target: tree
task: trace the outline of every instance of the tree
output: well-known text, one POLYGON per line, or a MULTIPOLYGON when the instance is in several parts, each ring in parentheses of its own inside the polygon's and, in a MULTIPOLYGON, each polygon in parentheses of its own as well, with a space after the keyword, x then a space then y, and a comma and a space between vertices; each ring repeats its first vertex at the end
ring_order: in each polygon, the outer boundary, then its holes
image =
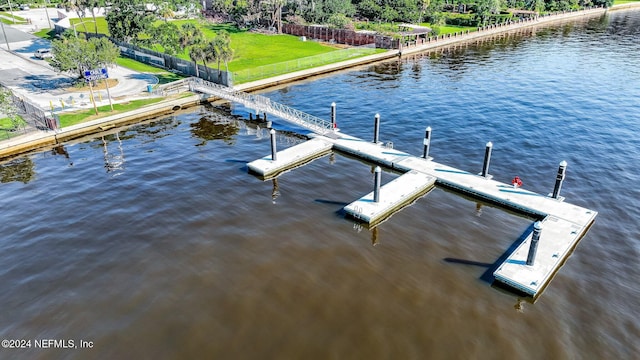
MULTIPOLYGON (((190 59, 194 62, 196 73, 196 77, 199 77, 198 61, 202 61, 206 68, 206 63, 207 56, 204 43, 198 43, 200 44, 195 44, 189 48, 189 55, 190 59)), ((207 69, 208 74, 208 68, 207 69)))
POLYGON ((222 31, 219 33, 205 45, 206 57, 206 61, 213 62, 217 62, 218 76, 219 80, 221 76, 221 67, 220 69, 221 62, 224 62, 227 72, 228 70, 228 63, 233 57, 233 49, 231 48, 229 35, 226 31, 222 31))
POLYGON ((106 19, 109 31, 112 37, 117 40, 135 44, 143 42, 138 35, 146 33, 151 28, 154 18, 152 13, 146 11, 146 4, 141 0, 114 0, 112 4, 111 9, 106 16, 106 19))
POLYGON ((199 77, 198 62, 203 60, 205 55, 200 45, 204 42, 204 35, 199 27, 192 23, 186 23, 181 26, 178 41, 180 47, 184 49, 188 49, 190 59, 194 62, 196 73, 196 77, 199 77))
POLYGON ((115 64, 120 53, 120 49, 105 37, 93 38, 86 40, 84 36, 76 37, 72 35, 66 35, 61 39, 52 41, 52 52, 54 56, 50 64, 57 70, 63 72, 76 73, 78 77, 82 77, 84 71, 101 67, 115 64))
POLYGON ((162 46, 164 50, 164 52, 170 55, 175 55, 180 48, 180 28, 176 25, 172 23, 164 22, 157 26, 152 28, 149 34, 150 38, 149 42, 155 44, 162 46))
POLYGON ((168 22, 168 18, 172 18, 174 15, 173 9, 173 5, 166 2, 162 2, 157 5, 157 12, 159 16, 163 18, 165 22, 168 22))

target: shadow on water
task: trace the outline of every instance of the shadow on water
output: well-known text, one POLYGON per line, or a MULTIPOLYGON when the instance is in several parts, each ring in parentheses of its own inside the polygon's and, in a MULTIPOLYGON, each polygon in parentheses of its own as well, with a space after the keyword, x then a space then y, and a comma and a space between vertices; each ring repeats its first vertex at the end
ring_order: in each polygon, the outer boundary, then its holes
POLYGON ((490 284, 494 284, 508 290, 512 293, 517 294, 523 294, 509 287, 503 287, 502 284, 495 284, 495 279, 493 274, 498 268, 518 246, 523 243, 533 230, 533 221, 511 246, 501 255, 497 259, 494 263, 486 263, 468 259, 444 258, 443 260, 448 263, 464 265, 477 266, 486 268, 486 271, 478 278, 482 281, 490 284))
POLYGON ((318 203, 330 205, 337 205, 343 207, 348 205, 350 203, 344 202, 331 200, 319 199, 315 199, 314 201, 318 203))

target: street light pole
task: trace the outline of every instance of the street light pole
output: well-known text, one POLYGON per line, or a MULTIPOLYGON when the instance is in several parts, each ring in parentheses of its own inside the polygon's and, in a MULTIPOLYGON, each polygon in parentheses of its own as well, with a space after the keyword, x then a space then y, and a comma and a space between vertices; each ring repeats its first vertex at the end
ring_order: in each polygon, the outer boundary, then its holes
POLYGON ((15 25, 16 21, 13 11, 12 5, 10 0, 8 0, 8 4, 10 9, 10 13, 12 18, 13 25, 14 23, 15 25))
POLYGON ((1 27, 2 26, 3 35, 7 46, 7 50, 9 51, 12 49, 10 49, 8 40, 5 29, 4 24, 1 20, 0 23, 1 27))
POLYGON ((50 17, 49 17, 47 5, 49 4, 49 0, 47 0, 44 5, 45 9, 46 16, 48 21, 49 28, 52 28, 50 17))

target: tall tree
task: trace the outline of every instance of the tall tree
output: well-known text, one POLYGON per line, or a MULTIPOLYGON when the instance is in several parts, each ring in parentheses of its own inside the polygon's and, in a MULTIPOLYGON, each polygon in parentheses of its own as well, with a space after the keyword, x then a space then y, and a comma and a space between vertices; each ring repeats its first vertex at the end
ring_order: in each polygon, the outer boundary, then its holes
POLYGON ((217 63, 218 75, 219 80, 221 76, 221 62, 224 62, 226 68, 228 71, 228 62, 232 60, 233 54, 233 50, 231 47, 229 34, 225 31, 221 31, 220 33, 216 34, 216 36, 207 43, 205 48, 206 52, 206 61, 213 62, 217 63))
POLYGON ((164 50, 164 52, 170 55, 175 55, 180 48, 180 28, 173 23, 164 22, 156 26, 151 28, 150 33, 149 31, 150 38, 149 42, 155 44, 162 46, 164 50))
POLYGON ((123 41, 129 43, 137 44, 144 41, 138 36, 147 32, 151 27, 154 20, 154 15, 150 12, 146 11, 146 5, 144 0, 113 0, 110 10, 106 16, 107 25, 111 36, 117 40, 123 41))
POLYGON ((78 37, 66 35, 61 39, 52 41, 52 52, 54 56, 50 64, 57 70, 63 72, 76 73, 78 77, 82 77, 84 71, 101 67, 115 64, 121 50, 106 37, 86 39, 82 35, 78 37))
POLYGON ((201 46, 205 39, 200 27, 199 27, 192 23, 184 23, 181 27, 178 41, 179 45, 182 49, 188 49, 190 59, 194 62, 196 74, 199 78, 198 61, 202 61, 204 57, 204 53, 201 46))
MULTIPOLYGON (((198 43, 200 44, 195 44, 189 48, 189 55, 190 59, 194 62, 196 74, 196 77, 199 77, 198 61, 202 61, 204 66, 206 67, 206 63, 207 55, 205 48, 206 43, 198 43)), ((207 74, 208 72, 208 68, 206 68, 207 74)))

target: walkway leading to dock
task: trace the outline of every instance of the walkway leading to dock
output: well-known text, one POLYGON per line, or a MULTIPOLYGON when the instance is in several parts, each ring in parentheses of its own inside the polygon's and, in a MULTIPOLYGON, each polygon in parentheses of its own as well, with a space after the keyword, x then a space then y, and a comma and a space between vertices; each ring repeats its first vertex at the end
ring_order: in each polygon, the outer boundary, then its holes
POLYGON ((241 104, 246 107, 255 110, 259 113, 267 113, 276 116, 281 119, 302 127, 320 135, 331 136, 335 130, 333 124, 330 122, 274 101, 266 97, 247 93, 197 78, 188 78, 189 90, 212 95, 227 100, 241 104))

